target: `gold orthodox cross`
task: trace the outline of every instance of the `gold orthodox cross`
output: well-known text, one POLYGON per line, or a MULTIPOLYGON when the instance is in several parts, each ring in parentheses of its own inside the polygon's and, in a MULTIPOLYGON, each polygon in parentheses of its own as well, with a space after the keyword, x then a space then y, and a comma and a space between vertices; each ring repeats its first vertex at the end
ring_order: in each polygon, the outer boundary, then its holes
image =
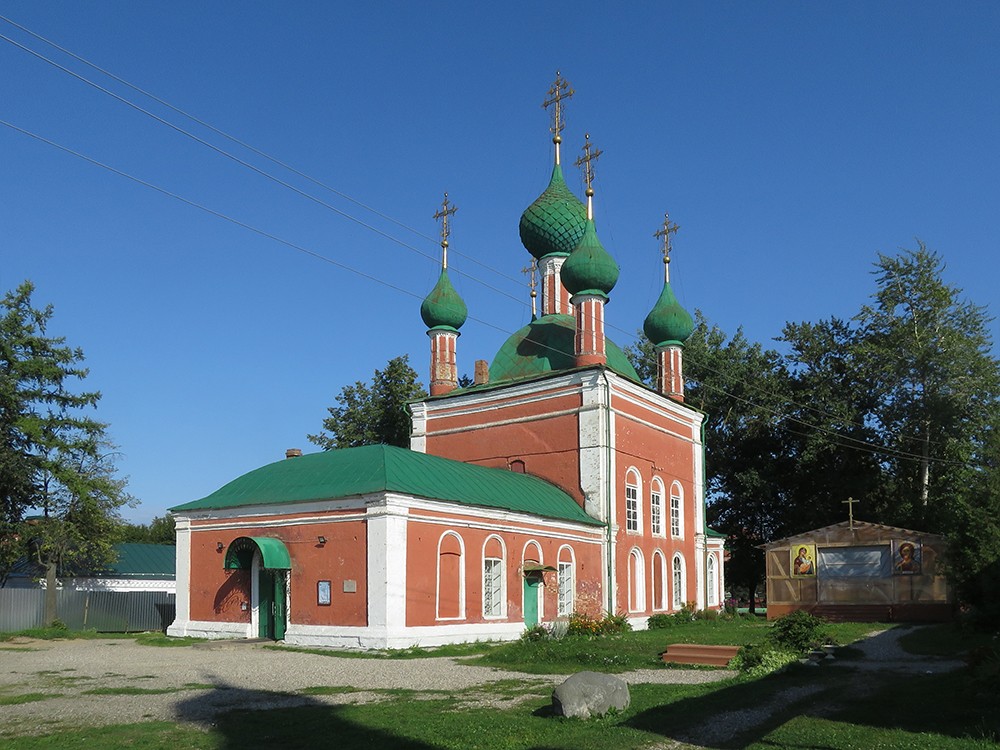
POLYGON ((856 500, 850 497, 846 501, 842 501, 843 504, 849 504, 849 526, 850 530, 854 530, 853 508, 853 504, 861 502, 856 500))
POLYGON ((521 269, 522 273, 529 275, 529 283, 532 314, 533 319, 536 315, 536 299, 537 295, 536 288, 537 283, 536 279, 537 261, 533 258, 530 265, 521 269))
POLYGON ((669 281, 669 269, 671 246, 671 235, 676 234, 680 227, 675 223, 671 222, 669 218, 669 214, 665 212, 664 217, 664 223, 662 228, 653 234, 656 239, 662 239, 662 248, 665 276, 665 281, 669 281))
POLYGON ((557 70, 555 81, 547 92, 548 98, 544 100, 542 106, 547 110, 549 106, 553 106, 551 131, 555 137, 561 140, 560 135, 565 126, 563 115, 563 100, 571 98, 575 92, 557 70))
POLYGON ((587 195, 593 195, 592 184, 594 177, 594 163, 604 152, 591 145, 589 132, 585 136, 585 145, 581 148, 585 152, 585 156, 580 157, 576 160, 575 165, 582 168, 584 172, 584 179, 587 186, 587 195))
POLYGON ((442 226, 441 231, 442 263, 442 267, 447 269, 447 249, 449 245, 448 239, 451 233, 450 226, 449 217, 454 215, 457 211, 457 207, 453 204, 449 204, 448 193, 445 192, 441 209, 434 214, 433 218, 441 221, 442 226))

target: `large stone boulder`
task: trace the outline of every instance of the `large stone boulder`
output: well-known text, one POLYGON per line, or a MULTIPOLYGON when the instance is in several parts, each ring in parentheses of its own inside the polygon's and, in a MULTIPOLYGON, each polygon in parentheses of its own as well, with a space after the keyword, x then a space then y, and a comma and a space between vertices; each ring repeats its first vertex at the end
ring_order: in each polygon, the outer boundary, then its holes
POLYGON ((613 710, 620 711, 626 709, 630 703, 630 695, 627 683, 622 679, 606 674, 585 671, 573 675, 567 679, 554 690, 552 699, 554 712, 559 715, 584 719, 594 716, 602 716, 613 710))

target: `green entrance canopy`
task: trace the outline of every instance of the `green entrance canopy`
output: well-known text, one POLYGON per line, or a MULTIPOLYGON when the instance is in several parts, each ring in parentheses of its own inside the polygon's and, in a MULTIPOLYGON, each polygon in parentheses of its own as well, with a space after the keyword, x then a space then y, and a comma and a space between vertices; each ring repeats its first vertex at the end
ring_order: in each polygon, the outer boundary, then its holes
POLYGON ((263 568, 268 569, 291 570, 289 551, 280 539, 265 537, 239 537, 231 543, 226 553, 224 565, 224 569, 250 569, 255 552, 259 550, 261 556, 263 568))

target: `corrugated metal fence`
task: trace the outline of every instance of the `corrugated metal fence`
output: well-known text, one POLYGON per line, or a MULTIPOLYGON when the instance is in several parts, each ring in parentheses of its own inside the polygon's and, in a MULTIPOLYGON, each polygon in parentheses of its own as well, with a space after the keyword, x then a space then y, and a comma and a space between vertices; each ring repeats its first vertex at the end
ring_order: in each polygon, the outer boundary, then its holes
MULTIPOLYGON (((175 594, 163 592, 125 592, 57 590, 57 618, 67 625, 70 630, 95 629, 100 632, 164 631, 173 621, 175 614, 175 594)), ((44 589, 11 589, 1 588, 0 593, 0 632, 11 632, 44 626, 44 589)))

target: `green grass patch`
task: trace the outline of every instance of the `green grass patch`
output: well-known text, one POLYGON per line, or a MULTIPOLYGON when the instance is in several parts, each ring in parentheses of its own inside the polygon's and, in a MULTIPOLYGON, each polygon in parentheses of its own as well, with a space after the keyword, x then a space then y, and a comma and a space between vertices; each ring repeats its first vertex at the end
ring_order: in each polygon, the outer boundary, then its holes
POLYGON ((278 644, 269 644, 262 647, 266 650, 274 650, 287 651, 333 657, 364 659, 414 659, 440 657, 463 657, 482 654, 497 646, 498 642, 486 642, 478 641, 472 643, 454 644, 424 648, 415 646, 403 649, 391 649, 362 651, 327 648, 316 648, 289 646, 278 644))
POLYGON ((813 717, 795 717, 760 740, 747 746, 748 750, 773 750, 777 748, 822 748, 826 750, 856 750, 860 748, 867 750, 960 750, 997 749, 997 743, 982 739, 959 738, 933 733, 915 733, 897 729, 878 729, 813 717))
POLYGON ((0 705, 16 705, 46 700, 52 698, 60 697, 60 694, 36 693, 25 693, 16 695, 0 695, 0 705))
POLYGON ((131 686, 124 686, 122 687, 105 687, 90 689, 82 692, 86 695, 147 695, 166 694, 180 692, 184 688, 171 687, 173 688, 142 688, 131 686))
POLYGON ((324 695, 332 695, 347 694, 361 692, 360 689, 348 686, 311 686, 298 691, 300 694, 313 696, 324 695))

